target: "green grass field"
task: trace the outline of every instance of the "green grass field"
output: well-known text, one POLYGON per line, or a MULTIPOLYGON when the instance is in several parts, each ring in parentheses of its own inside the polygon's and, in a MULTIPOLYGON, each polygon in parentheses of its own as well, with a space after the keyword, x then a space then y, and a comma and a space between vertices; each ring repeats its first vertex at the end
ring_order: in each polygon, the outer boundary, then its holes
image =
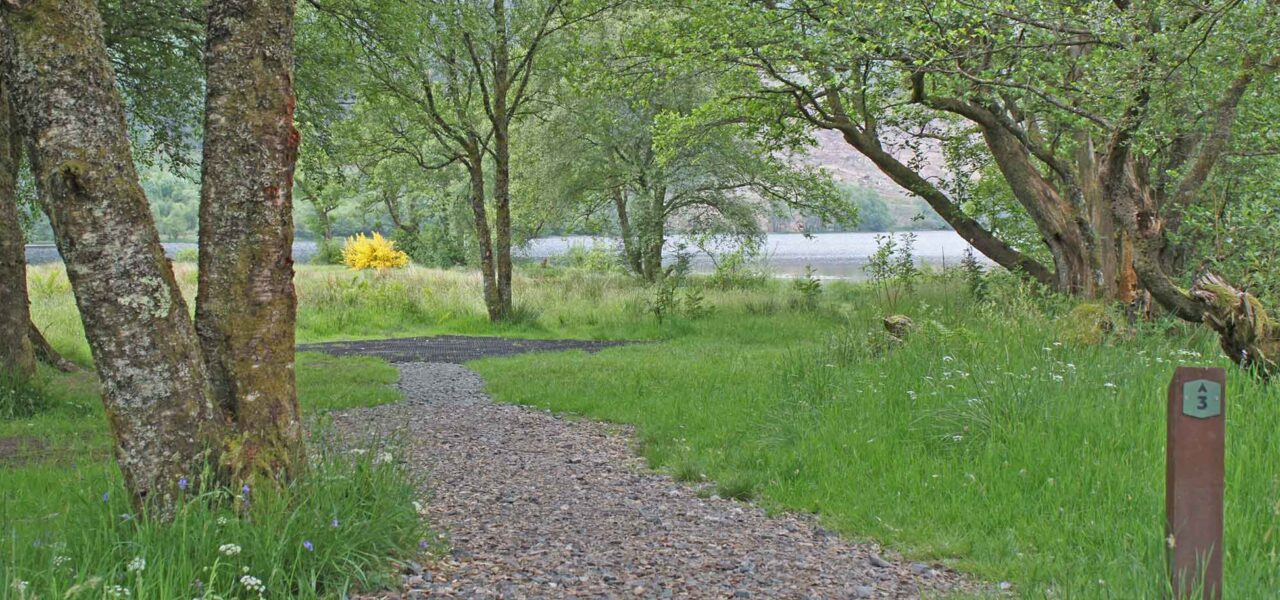
MULTIPOLYGON (((757 315, 729 305, 667 343, 614 349, 596 354, 533 355, 474 363, 497 399, 637 426, 649 463, 684 479, 709 478, 722 496, 752 496, 771 509, 811 512, 832 528, 854 538, 874 538, 916 557, 940 559, 988 580, 1014 582, 1017 595, 1032 598, 1158 598, 1165 590, 1163 514, 1165 388, 1176 364, 1229 366, 1210 335, 1170 323, 1154 324, 1132 339, 1119 337, 1098 344, 1074 343, 1067 308, 1006 302, 978 305, 952 287, 930 289, 902 308, 920 327, 904 346, 879 355, 868 348, 867 331, 875 331, 884 312, 864 289, 829 288, 820 310, 757 315)), ((1280 394, 1229 368, 1226 534, 1226 598, 1270 598, 1280 594, 1280 463, 1275 432, 1280 429, 1280 394)))
MULTIPOLYGON (((676 294, 682 306, 659 324, 650 312, 654 292, 622 276, 561 269, 526 268, 515 281, 519 321, 495 326, 486 322, 476 274, 413 268, 383 275, 360 275, 333 268, 299 269, 299 341, 453 333, 458 334, 657 340, 593 354, 573 352, 476 361, 496 399, 638 426, 643 453, 653 466, 686 480, 706 479, 721 496, 752 497, 771 509, 813 512, 827 525, 855 539, 873 538, 916 557, 942 559, 983 579, 1013 582, 1016 595, 1033 598, 1143 598, 1163 595, 1164 390, 1175 364, 1227 365, 1210 334, 1172 321, 1143 324, 1137 334, 1102 334, 1066 302, 1043 298, 1005 282, 980 303, 957 281, 933 279, 892 310, 869 288, 829 283, 812 309, 788 282, 772 281, 742 289, 705 288, 700 281, 676 294), (884 346, 879 321, 887 312, 903 312, 918 327, 903 346, 884 346)), ((1280 393, 1230 369, 1228 401, 1226 597, 1272 598, 1280 587, 1280 458, 1273 433, 1280 428, 1280 393)), ((114 477, 98 402, 89 383, 57 376, 48 384, 55 406, 36 418, 0 422, 0 439, 32 435, 45 439, 55 458, 35 464, 0 464, 7 510, 0 553, 33 540, 38 532, 81 531, 80 522, 40 522, 32 516, 98 492, 114 477)), ((394 370, 379 361, 303 355, 299 368, 299 391, 309 412, 394 401, 394 370)), ((59 348, 84 363, 88 359, 66 281, 55 269, 41 268, 31 273, 34 317, 59 348)), ((121 552, 112 551, 117 576, 128 575, 121 552)), ((181 265, 178 275, 190 292, 195 274, 181 265)), ((266 556, 282 553, 263 541, 266 556)))

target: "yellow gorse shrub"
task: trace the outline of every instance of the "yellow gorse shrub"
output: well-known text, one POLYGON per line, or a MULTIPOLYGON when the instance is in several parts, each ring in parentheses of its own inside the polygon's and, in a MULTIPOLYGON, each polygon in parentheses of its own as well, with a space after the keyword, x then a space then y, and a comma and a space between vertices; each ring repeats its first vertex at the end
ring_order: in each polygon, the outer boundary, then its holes
POLYGON ((404 252, 396 249, 393 241, 387 240, 375 231, 370 238, 360 234, 347 239, 343 251, 343 262, 351 269, 375 269, 380 271, 386 269, 403 267, 409 264, 409 256, 404 252))

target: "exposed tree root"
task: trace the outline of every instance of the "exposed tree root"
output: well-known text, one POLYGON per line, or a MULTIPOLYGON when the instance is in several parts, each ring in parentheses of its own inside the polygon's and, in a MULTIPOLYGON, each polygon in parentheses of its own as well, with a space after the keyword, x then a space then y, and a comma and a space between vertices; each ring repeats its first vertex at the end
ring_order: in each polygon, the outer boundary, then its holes
POLYGON ((28 335, 37 360, 42 362, 60 371, 68 373, 79 371, 81 367, 66 359, 53 349, 35 324, 31 322, 28 335))
POLYGON ((1197 278, 1189 294, 1206 305, 1203 317, 1204 323, 1219 333, 1222 350, 1238 365, 1251 371, 1261 379, 1269 379, 1278 369, 1277 359, 1280 355, 1280 330, 1275 325, 1258 299, 1247 292, 1237 289, 1215 274, 1207 272, 1197 278))

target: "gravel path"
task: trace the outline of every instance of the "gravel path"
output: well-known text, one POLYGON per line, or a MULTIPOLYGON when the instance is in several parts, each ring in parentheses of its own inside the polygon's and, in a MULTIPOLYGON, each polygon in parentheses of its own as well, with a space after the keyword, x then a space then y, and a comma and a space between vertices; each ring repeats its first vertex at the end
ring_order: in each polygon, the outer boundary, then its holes
POLYGON ((524 407, 496 404, 483 393, 480 377, 460 365, 433 363, 400 364, 405 402, 335 415, 339 430, 348 435, 402 435, 407 444, 406 461, 428 478, 428 519, 448 536, 452 552, 418 574, 406 575, 404 592, 382 598, 894 598, 937 597, 949 591, 973 592, 976 588, 942 566, 906 562, 881 552, 876 546, 853 544, 819 528, 809 518, 787 515, 769 517, 759 508, 732 500, 698 498, 693 488, 648 470, 632 450, 630 432, 617 426, 584 420, 567 420, 524 407))

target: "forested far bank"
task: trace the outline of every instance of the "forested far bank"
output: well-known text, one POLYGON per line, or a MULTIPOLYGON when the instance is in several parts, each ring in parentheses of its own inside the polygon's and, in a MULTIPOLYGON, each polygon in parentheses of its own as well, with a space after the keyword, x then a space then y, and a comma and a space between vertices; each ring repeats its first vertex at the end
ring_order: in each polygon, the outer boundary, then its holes
MULTIPOLYGON (((801 211, 787 210, 784 214, 762 215, 757 223, 760 233, 826 233, 948 230, 950 226, 923 200, 904 194, 887 193, 873 186, 838 183, 838 191, 858 210, 859 220, 851 225, 827 222, 801 211)), ((334 199, 335 206, 323 215, 319 211, 324 209, 295 196, 295 237, 300 240, 313 241, 323 240, 327 232, 332 238, 343 239, 357 234, 378 231, 388 236, 405 238, 408 234, 397 229, 391 213, 384 202, 369 199, 360 189, 351 189, 350 195, 334 199)), ((199 185, 193 174, 161 168, 149 168, 141 171, 140 178, 162 240, 169 242, 195 242, 198 230, 199 185)), ((549 223, 538 231, 543 237, 573 235, 619 235, 617 217, 608 217, 597 223, 584 224, 575 220, 549 223)), ((29 244, 52 244, 53 233, 46 216, 29 204, 23 217, 26 222, 25 237, 29 244)), ((674 233, 697 233, 697 223, 677 224, 672 225, 674 233)), ((426 255, 415 258, 430 265, 440 262, 436 257, 426 255)), ((471 230, 463 229, 451 233, 460 237, 471 236, 471 230)), ((458 260, 465 261, 467 257, 457 256, 458 260)))

